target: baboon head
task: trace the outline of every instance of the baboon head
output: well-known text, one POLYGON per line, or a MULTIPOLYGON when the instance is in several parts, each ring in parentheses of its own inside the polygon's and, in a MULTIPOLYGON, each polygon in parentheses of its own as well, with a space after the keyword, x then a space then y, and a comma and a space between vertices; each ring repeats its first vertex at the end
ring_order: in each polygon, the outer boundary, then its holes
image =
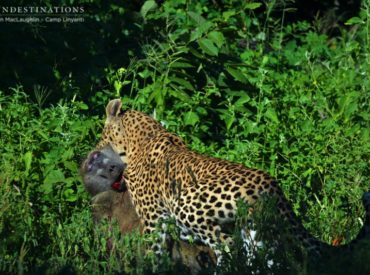
POLYGON ((127 166, 123 163, 118 154, 116 154, 110 145, 107 145, 100 150, 96 150, 90 153, 87 158, 84 162, 81 168, 81 173, 83 176, 83 180, 87 191, 93 196, 105 191, 114 190, 120 192, 127 190, 122 177, 123 172, 126 167, 127 166))

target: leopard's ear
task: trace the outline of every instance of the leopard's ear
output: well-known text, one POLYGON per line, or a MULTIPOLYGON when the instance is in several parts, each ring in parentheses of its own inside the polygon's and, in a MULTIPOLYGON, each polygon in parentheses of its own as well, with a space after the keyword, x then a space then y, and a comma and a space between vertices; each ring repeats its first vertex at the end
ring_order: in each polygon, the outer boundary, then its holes
POLYGON ((111 118, 116 117, 120 114, 122 105, 121 99, 113 99, 115 100, 111 100, 107 105, 106 110, 107 121, 108 120, 111 118))

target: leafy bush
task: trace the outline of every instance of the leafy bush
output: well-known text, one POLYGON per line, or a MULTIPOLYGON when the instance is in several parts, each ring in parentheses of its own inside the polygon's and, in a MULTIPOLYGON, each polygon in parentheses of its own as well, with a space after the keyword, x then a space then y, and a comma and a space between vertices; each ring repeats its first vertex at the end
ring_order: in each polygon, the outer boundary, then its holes
POLYGON ((3 255, 0 262, 1 270, 8 265, 17 268, 14 264, 18 261, 18 266, 34 264, 52 251, 52 240, 57 241, 52 234, 56 224, 62 223, 77 210, 87 207, 85 193, 80 182, 78 169, 81 158, 91 147, 91 138, 97 135, 96 126, 97 118, 84 116, 79 113, 88 107, 81 102, 61 103, 54 107, 43 109, 35 103, 27 102, 28 98, 19 88, 13 90, 14 94, 10 97, 0 94, 0 118, 2 147, 0 151, 2 156, 0 184, 2 198, 0 205, 1 210, 0 218, 1 222, 0 233, 2 241, 0 245, 3 255))

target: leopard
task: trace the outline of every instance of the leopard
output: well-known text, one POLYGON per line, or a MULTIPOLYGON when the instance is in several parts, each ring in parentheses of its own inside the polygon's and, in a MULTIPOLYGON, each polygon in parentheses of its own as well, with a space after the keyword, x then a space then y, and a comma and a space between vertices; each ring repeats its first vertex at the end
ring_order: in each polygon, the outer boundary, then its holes
MULTIPOLYGON (((248 168, 241 164, 201 154, 189 149, 181 138, 165 129, 162 124, 147 114, 134 110, 122 110, 122 99, 113 99, 106 105, 106 118, 101 138, 97 145, 97 149, 110 144, 127 166, 124 177, 138 216, 143 220, 144 232, 149 233, 156 231, 157 225, 162 219, 173 218, 180 230, 180 238, 185 241, 196 239, 212 249, 216 255, 218 265, 222 256, 222 250, 219 245, 228 246, 233 245, 233 239, 230 233, 224 230, 224 225, 234 221, 237 213, 237 201, 242 201, 253 207, 262 197, 274 198, 278 213, 289 225, 289 231, 302 245, 309 253, 320 254, 323 250, 333 246, 317 239, 305 229, 302 223, 293 210, 276 179, 264 171, 253 168, 248 168)), ((370 233, 370 192, 364 192, 363 201, 365 208, 365 217, 363 226, 357 237, 347 245, 341 245, 349 247, 361 239, 369 239, 370 233)), ((258 232, 252 229, 244 232, 248 239, 259 245, 262 240, 258 239, 258 232)), ((161 254, 161 247, 159 243, 153 250, 161 254)), ((161 234, 166 235, 166 228, 162 228, 161 234)))
MULTIPOLYGON (((113 150, 111 146, 107 145, 100 149, 91 151, 81 165, 80 171, 86 191, 92 196, 91 201, 91 206, 93 219, 96 225, 103 220, 108 220, 108 222, 117 221, 121 234, 124 235, 137 231, 141 233, 143 228, 141 219, 137 214, 133 205, 130 193, 126 190, 123 174, 125 170, 126 166, 119 157, 113 150)), ((173 241, 168 244, 170 252, 171 259, 176 263, 188 269, 191 274, 198 274, 203 270, 211 268, 215 265, 215 257, 212 251, 206 246, 199 244, 192 244, 182 241, 173 241)), ((108 239, 108 245, 112 241, 108 239)))

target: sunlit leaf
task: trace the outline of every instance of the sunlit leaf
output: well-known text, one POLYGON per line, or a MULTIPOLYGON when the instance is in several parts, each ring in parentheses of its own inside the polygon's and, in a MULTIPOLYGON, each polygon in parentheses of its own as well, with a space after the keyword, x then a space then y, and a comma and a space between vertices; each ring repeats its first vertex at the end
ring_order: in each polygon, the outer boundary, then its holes
POLYGON ((198 25, 200 26, 201 25, 205 23, 206 21, 207 20, 200 15, 200 14, 190 11, 189 10, 188 14, 191 19, 198 25))
POLYGON ((185 62, 173 62, 172 64, 171 62, 171 67, 174 68, 189 68, 193 67, 193 65, 185 62))
POLYGON ((218 50, 217 48, 212 41, 206 38, 202 38, 198 40, 198 43, 201 49, 207 54, 213 56, 217 56, 218 54, 218 50))
POLYGON ((29 151, 25 153, 23 157, 24 162, 25 166, 25 172, 27 175, 31 167, 32 159, 32 152, 29 151))
POLYGON ((64 182, 65 178, 65 177, 62 171, 60 170, 51 170, 47 175, 44 180, 44 184, 52 184, 60 182, 64 182))
POLYGON ((244 8, 247 9, 253 10, 256 9, 262 5, 261 3, 249 3, 245 4, 244 8))
POLYGON ((213 31, 208 34, 208 38, 214 42, 217 46, 219 48, 224 44, 225 40, 225 39, 224 35, 220 32, 216 31, 213 31))
POLYGON ((279 123, 278 117, 275 110, 271 108, 270 108, 265 112, 264 116, 270 120, 276 123, 279 123))
POLYGON ((149 0, 145 2, 142 7, 140 11, 140 15, 141 14, 143 18, 145 18, 147 14, 150 10, 155 9, 157 6, 156 2, 152 0, 149 0))
POLYGON ((63 193, 64 196, 66 201, 73 202, 77 200, 77 196, 73 189, 67 188, 69 189, 66 189, 63 193))
POLYGON ((352 25, 359 24, 363 24, 365 23, 364 20, 360 19, 362 18, 357 17, 353 17, 351 18, 345 22, 345 25, 352 25))
POLYGON ((198 114, 192 111, 190 111, 186 113, 184 117, 184 121, 185 125, 190 125, 194 126, 198 121, 199 123, 199 118, 198 114))
POLYGON ((236 14, 236 11, 234 10, 229 10, 227 11, 226 11, 222 13, 222 16, 226 22, 228 19, 236 14))
POLYGON ((179 84, 185 88, 189 90, 194 90, 194 88, 190 82, 184 79, 176 77, 169 77, 170 80, 175 82, 179 84))
POLYGON ((205 33, 214 25, 210 22, 205 22, 205 23, 196 28, 194 31, 192 31, 190 38, 190 42, 202 37, 204 33, 205 33))
POLYGON ((227 67, 226 69, 228 73, 230 73, 234 78, 234 79, 243 83, 247 83, 248 81, 247 79, 241 71, 230 67, 227 67))

